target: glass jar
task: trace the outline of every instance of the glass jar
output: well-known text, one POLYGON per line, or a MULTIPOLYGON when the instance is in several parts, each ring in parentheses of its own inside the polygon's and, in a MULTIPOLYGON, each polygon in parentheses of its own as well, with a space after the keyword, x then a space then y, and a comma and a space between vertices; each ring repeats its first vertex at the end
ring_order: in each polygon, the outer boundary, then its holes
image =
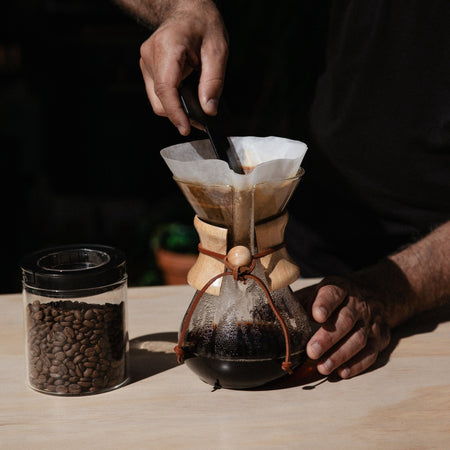
POLYGON ((40 392, 59 395, 80 395, 100 393, 120 387, 128 381, 127 363, 129 346, 126 313, 127 278, 125 255, 117 249, 100 245, 76 245, 45 249, 26 256, 21 262, 25 321, 27 377, 30 387, 40 392))

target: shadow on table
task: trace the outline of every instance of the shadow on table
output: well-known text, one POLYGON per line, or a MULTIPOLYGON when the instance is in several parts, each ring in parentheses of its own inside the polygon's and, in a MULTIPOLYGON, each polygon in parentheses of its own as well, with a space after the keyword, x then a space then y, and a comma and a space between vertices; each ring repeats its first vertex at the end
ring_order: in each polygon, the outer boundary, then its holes
MULTIPOLYGON (((166 332, 141 336, 130 341, 129 367, 130 371, 130 383, 136 382, 178 366, 173 349, 177 342, 177 332, 166 332)), ((450 303, 423 313, 397 328, 392 333, 390 345, 379 355, 377 362, 365 373, 381 368, 388 363, 391 355, 401 340, 414 335, 433 332, 440 323, 450 321, 450 303)), ((315 361, 308 360, 291 375, 262 387, 253 390, 270 390, 291 388, 302 386, 304 390, 312 390, 327 382, 337 382, 342 380, 335 374, 326 377, 317 372, 315 361)))
POLYGON ((422 313, 403 324, 392 331, 391 340, 389 345, 380 355, 377 361, 369 371, 375 370, 387 364, 393 351, 397 346, 401 340, 417 334, 423 334, 433 332, 440 323, 450 321, 450 304, 446 304, 436 308, 422 313))
MULTIPOLYGON (((424 312, 392 331, 391 340, 389 345, 385 350, 381 352, 375 364, 363 373, 366 373, 376 370, 386 365, 389 361, 391 355, 401 340, 414 335, 433 332, 440 323, 450 321, 450 304, 446 304, 429 311, 424 312)), ((328 376, 321 375, 316 368, 316 363, 308 359, 300 368, 295 371, 293 375, 289 376, 260 388, 257 390, 268 390, 283 389, 303 386, 303 390, 312 390, 327 382, 336 382, 343 381, 337 374, 333 373, 328 376)))
POLYGON ((135 338, 130 341, 129 364, 130 379, 129 383, 133 383, 152 376, 170 369, 178 365, 175 354, 173 349, 177 341, 177 332, 165 332, 146 335, 135 338))

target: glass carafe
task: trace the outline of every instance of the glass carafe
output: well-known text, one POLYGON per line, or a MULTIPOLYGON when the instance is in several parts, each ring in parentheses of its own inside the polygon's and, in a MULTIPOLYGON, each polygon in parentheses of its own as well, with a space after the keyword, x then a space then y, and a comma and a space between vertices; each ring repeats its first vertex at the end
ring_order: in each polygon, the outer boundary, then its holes
POLYGON ((284 230, 288 219, 285 208, 301 177, 301 173, 292 178, 256 184, 243 190, 229 185, 205 185, 176 181, 196 213, 194 222, 200 238, 199 257, 189 274, 188 281, 197 290, 182 322, 177 351, 180 361, 185 361, 188 367, 204 381, 214 386, 235 389, 242 389, 260 386, 290 373, 304 361, 306 343, 311 334, 310 321, 301 305, 295 298, 289 286, 299 275, 299 270, 289 257, 284 244, 284 230))

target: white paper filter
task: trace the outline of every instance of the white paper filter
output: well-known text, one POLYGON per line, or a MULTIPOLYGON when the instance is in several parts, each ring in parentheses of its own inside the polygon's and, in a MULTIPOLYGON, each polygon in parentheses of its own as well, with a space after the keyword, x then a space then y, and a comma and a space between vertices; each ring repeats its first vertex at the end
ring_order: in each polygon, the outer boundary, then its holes
POLYGON ((267 137, 244 136, 246 137, 230 137, 243 167, 254 167, 253 171, 246 175, 238 174, 231 170, 226 162, 216 159, 211 159, 211 145, 208 139, 175 145, 161 150, 161 154, 172 173, 179 180, 190 183, 209 185, 231 185, 238 189, 246 189, 255 184, 263 182, 280 180, 296 176, 300 169, 303 158, 307 150, 307 146, 302 142, 273 136, 267 137))

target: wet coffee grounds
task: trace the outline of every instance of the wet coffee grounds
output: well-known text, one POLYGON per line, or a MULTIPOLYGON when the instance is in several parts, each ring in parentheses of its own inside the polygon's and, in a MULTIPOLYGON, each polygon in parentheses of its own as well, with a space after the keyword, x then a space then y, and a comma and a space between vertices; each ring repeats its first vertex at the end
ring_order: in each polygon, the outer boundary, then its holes
POLYGON ((43 392, 69 395, 95 393, 114 388, 122 383, 126 377, 126 354, 127 338, 125 334, 124 303, 116 304, 91 304, 75 301, 56 301, 45 303, 36 301, 26 307, 27 347, 29 375, 29 382, 32 387, 43 392))

